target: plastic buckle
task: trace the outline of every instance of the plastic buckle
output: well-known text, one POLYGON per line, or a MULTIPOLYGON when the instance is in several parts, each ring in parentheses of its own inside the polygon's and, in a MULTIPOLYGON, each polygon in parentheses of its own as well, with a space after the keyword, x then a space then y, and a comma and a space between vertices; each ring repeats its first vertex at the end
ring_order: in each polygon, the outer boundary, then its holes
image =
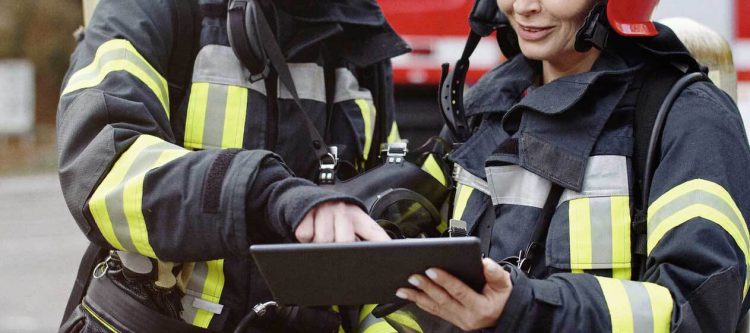
POLYGON ((329 146, 328 149, 329 153, 325 157, 320 160, 320 164, 318 182, 319 185, 333 185, 335 182, 335 169, 338 163, 338 151, 336 146, 329 146))
POLYGON ((403 163, 408 152, 407 143, 405 142, 395 142, 393 143, 385 144, 381 151, 386 154, 386 163, 391 164, 401 164, 403 163))

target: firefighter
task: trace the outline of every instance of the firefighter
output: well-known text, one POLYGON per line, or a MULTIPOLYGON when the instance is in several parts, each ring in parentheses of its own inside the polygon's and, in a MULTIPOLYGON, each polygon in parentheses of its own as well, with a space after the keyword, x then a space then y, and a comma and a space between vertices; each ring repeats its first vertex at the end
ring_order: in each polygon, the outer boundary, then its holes
POLYGON ((466 222, 471 235, 479 236, 488 257, 483 261, 486 286, 477 292, 443 270, 432 268, 407 280, 414 287, 398 289, 395 294, 462 330, 509 332, 733 332, 748 309, 750 237, 744 216, 750 214, 750 150, 740 114, 730 97, 710 82, 700 81, 687 86, 676 98, 660 138, 647 205, 646 223, 632 226, 640 186, 645 186, 637 171, 635 122, 642 98, 653 92, 663 73, 697 71, 699 67, 669 29, 649 21, 657 0, 496 0, 515 31, 521 52, 484 76, 465 97, 467 114, 476 125, 472 136, 450 154, 458 186, 452 218, 466 222), (533 247, 535 236, 544 235, 533 247))
POLYGON ((375 1, 251 1, 256 10, 254 18, 265 17, 285 58, 296 92, 283 81, 277 67, 255 79, 230 43, 227 0, 101 0, 88 26, 81 35, 62 88, 58 114, 59 172, 64 196, 74 218, 90 242, 114 251, 98 265, 85 298, 65 322, 61 331, 195 332, 208 331, 231 331, 254 305, 272 299, 249 254, 249 244, 264 242, 336 242, 389 239, 386 234, 362 209, 362 204, 355 198, 318 187, 310 180, 319 180, 322 164, 315 152, 321 142, 311 142, 310 132, 321 133, 341 169, 348 167, 356 173, 377 164, 380 143, 400 141, 394 118, 390 58, 408 51, 408 47, 389 26, 375 1))

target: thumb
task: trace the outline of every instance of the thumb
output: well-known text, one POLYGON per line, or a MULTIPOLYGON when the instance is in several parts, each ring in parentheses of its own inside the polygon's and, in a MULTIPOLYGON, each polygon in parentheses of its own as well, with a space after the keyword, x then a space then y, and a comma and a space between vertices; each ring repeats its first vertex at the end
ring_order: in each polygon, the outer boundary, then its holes
POLYGON ((497 263, 489 258, 483 259, 484 272, 486 283, 485 289, 489 288, 490 289, 495 292, 500 292, 506 289, 511 287, 511 283, 510 274, 497 263))

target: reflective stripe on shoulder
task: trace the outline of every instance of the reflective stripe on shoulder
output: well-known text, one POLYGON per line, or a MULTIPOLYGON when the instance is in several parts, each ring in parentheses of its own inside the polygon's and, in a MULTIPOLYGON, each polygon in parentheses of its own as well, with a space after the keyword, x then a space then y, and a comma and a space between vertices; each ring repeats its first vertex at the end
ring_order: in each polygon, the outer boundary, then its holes
MULTIPOLYGON (((186 322, 190 323, 195 326, 207 328, 215 314, 221 314, 224 306, 219 303, 222 294, 225 281, 225 277, 223 269, 224 264, 224 260, 216 260, 212 261, 194 263, 193 268, 188 270, 189 277, 187 277, 186 293, 183 297, 183 306, 182 319, 186 322)), ((181 274, 186 272, 184 269, 181 274)))
POLYGON ((402 141, 400 135, 397 123, 394 121, 392 124, 391 129, 387 138, 387 142, 389 143, 393 143, 402 141))
POLYGON ((600 277, 596 277, 601 289, 608 307, 613 332, 654 333, 669 332, 673 307, 673 300, 668 289, 653 283, 629 281, 600 277))
POLYGON ((376 110, 371 100, 363 99, 356 99, 355 102, 359 108, 361 112, 364 123, 364 128, 365 140, 363 148, 363 159, 367 160, 371 148, 375 123, 376 115, 376 110))
POLYGON ((457 220, 462 220, 463 215, 469 200, 475 188, 465 184, 459 183, 456 188, 456 192, 454 201, 453 218, 457 220))
POLYGON ((629 279, 631 265, 630 220, 629 196, 614 196, 609 197, 580 198, 569 201, 569 229, 570 261, 571 269, 575 272, 593 269, 613 269, 612 273, 615 278, 629 279))
MULTIPOLYGON (((648 214, 647 253, 650 254, 668 232, 686 222, 699 217, 720 225, 734 240, 744 255, 746 267, 750 267, 750 235, 743 216, 730 194, 719 184, 704 179, 693 179, 671 189, 656 200, 648 207, 648 214)), ((747 294, 750 281, 750 274, 746 274, 743 295, 747 294)))
POLYGON ((428 173, 441 183, 444 187, 447 183, 444 173, 434 156, 434 154, 429 154, 429 155, 422 165, 421 169, 428 173))
POLYGON ((489 196, 491 195, 488 183, 483 179, 472 174, 464 169, 458 164, 454 164, 454 173, 453 177, 456 183, 468 185, 468 186, 481 192, 489 196))
POLYGON ((78 90, 98 86, 111 72, 124 71, 132 75, 142 82, 150 89, 161 104, 167 116, 170 117, 169 102, 169 93, 167 81, 163 77, 135 48, 129 41, 122 39, 115 39, 104 43, 97 49, 94 59, 91 64, 79 70, 72 75, 62 93, 64 95, 78 90))
POLYGON ((143 185, 147 173, 151 170, 167 163, 188 153, 187 150, 150 135, 141 135, 135 141, 119 158, 92 196, 89 202, 89 209, 100 231, 106 240, 115 248, 138 253, 151 258, 157 258, 150 244, 145 220, 142 211, 143 185))

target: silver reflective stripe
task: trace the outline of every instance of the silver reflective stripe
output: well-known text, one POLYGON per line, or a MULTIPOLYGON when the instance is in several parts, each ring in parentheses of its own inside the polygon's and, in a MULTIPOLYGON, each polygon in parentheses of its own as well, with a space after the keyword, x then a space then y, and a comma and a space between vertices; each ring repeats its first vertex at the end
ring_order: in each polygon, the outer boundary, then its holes
POLYGON ((602 155, 598 156, 591 156, 588 161, 584 177, 583 188, 582 192, 577 192, 569 190, 564 191, 560 200, 560 203, 575 199, 587 197, 617 196, 620 195, 625 196, 629 195, 629 186, 627 170, 628 163, 626 156, 612 155, 602 155))
POLYGON ((487 181, 474 175, 462 168, 458 164, 454 164, 454 172, 453 177, 456 182, 467 185, 489 196, 491 195, 487 181))
POLYGON ((224 305, 211 302, 208 301, 200 298, 195 298, 192 303, 193 308, 205 310, 215 314, 221 314, 224 305))
MULTIPOLYGON (((314 100, 322 103, 326 103, 324 68, 314 63, 289 63, 289 69, 300 99, 314 100)), ((279 99, 293 99, 291 93, 279 82, 279 99)))
POLYGON ((527 206, 539 208, 543 207, 546 201, 551 188, 551 182, 517 165, 506 165, 508 166, 492 167, 485 168, 493 205, 507 204, 527 206))
POLYGON ((194 300, 199 298, 189 294, 186 294, 182 297, 181 302, 183 310, 181 314, 182 320, 188 323, 192 324, 196 316, 197 309, 193 305, 194 300))
MULTIPOLYGON (((654 327, 652 307, 647 289, 645 287, 642 283, 629 281, 621 281, 629 299, 633 318, 633 333, 653 333, 654 327)), ((627 311, 624 308, 623 311, 627 311)))
POLYGON ((611 202, 610 197, 599 197, 589 199, 590 210, 592 257, 592 268, 611 268, 613 260, 612 253, 612 225, 611 202))
POLYGON ((334 103, 338 103, 343 101, 360 99, 373 100, 372 93, 368 90, 360 87, 358 81, 352 72, 346 68, 339 68, 335 70, 336 81, 334 103))
POLYGON ((203 147, 222 147, 223 131, 224 131, 226 107, 228 92, 228 87, 224 85, 220 85, 210 84, 208 88, 208 93, 206 107, 203 138, 203 147))
POLYGON ((132 238, 130 225, 125 210, 124 198, 125 188, 129 181, 151 169, 160 157, 163 151, 176 148, 175 146, 165 142, 162 142, 145 148, 138 154, 133 163, 128 169, 122 182, 115 187, 111 192, 106 195, 106 204, 109 217, 114 229, 115 234, 126 251, 139 253, 132 238))

